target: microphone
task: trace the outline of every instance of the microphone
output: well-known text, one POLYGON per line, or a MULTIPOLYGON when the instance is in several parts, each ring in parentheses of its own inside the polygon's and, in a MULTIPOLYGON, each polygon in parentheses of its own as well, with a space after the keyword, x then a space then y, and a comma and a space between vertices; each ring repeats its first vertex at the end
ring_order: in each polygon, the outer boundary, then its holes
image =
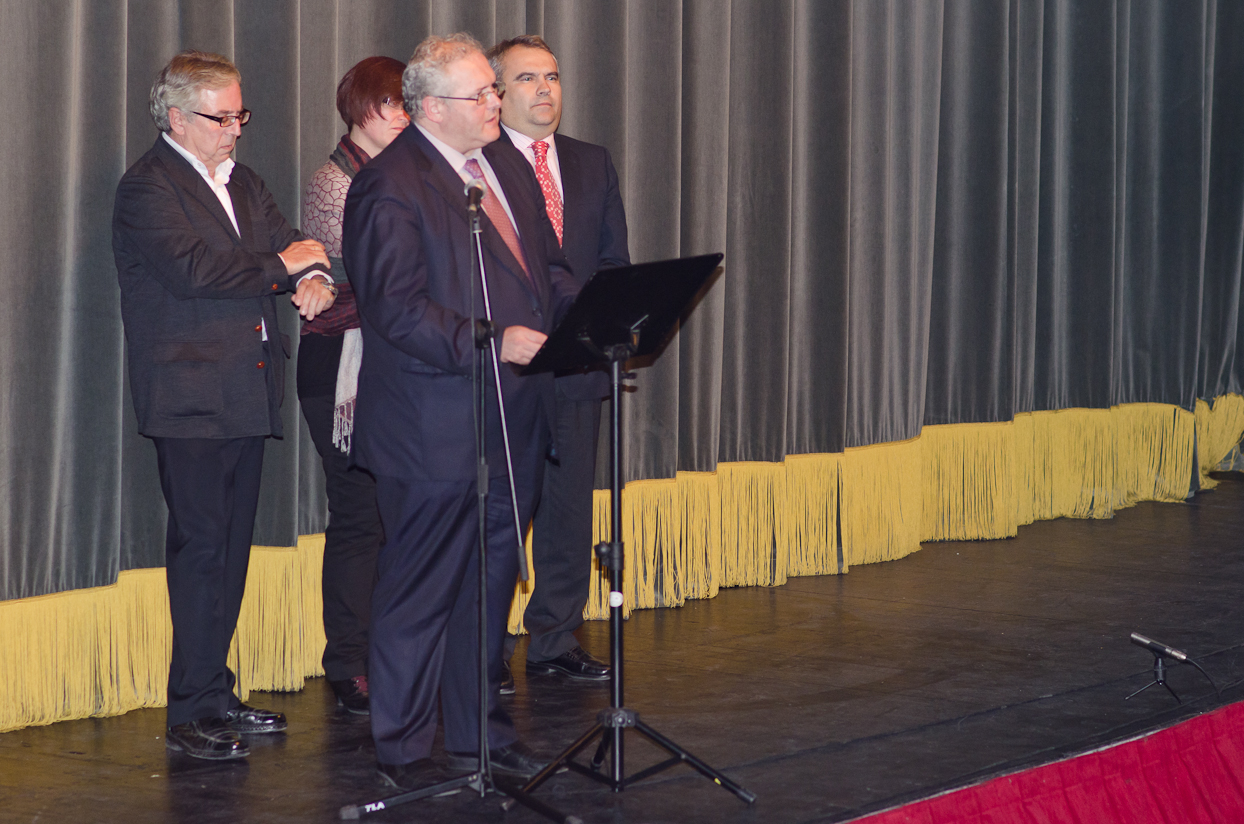
POLYGON ((1144 648, 1156 654, 1180 661, 1184 661, 1188 660, 1188 655, 1181 651, 1155 641, 1145 636, 1133 632, 1130 636, 1131 643, 1144 648))
POLYGON ((472 213, 476 212, 485 193, 486 187, 483 180, 477 178, 473 178, 465 184, 464 192, 468 200, 468 210, 472 213))

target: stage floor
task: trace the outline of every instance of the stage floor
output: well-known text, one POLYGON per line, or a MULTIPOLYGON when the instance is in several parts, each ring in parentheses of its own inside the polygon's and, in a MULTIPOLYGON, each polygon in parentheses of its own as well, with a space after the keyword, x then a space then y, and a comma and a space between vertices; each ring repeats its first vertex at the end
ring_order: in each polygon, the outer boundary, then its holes
MULTIPOLYGON (((591 824, 678 822, 837 822, 1141 734, 1244 696, 1244 480, 1234 475, 1185 504, 1141 504, 1107 521, 1056 520, 1022 527, 1014 540, 931 544, 902 561, 853 568, 847 575, 791 579, 784 587, 729 590, 682 608, 636 612, 626 624, 626 700, 645 721, 759 796, 751 808, 683 765, 618 794, 570 772, 553 777, 538 797, 591 824), (1152 679, 1152 657, 1127 639, 1134 630, 1192 654, 1223 689, 1221 698, 1191 666, 1175 666, 1167 675, 1184 704, 1159 687, 1123 700, 1152 679)), ((0 822, 297 822, 337 820, 339 808, 390 795, 376 781, 367 720, 338 713, 324 679, 312 679, 300 693, 252 695, 252 703, 288 713, 288 734, 252 738, 251 758, 218 765, 165 752, 162 710, 135 711, 121 717, 70 722, 0 734, 0 822)), ((518 694, 507 701, 527 743, 551 756, 588 727, 608 701, 608 688, 529 677, 516 666, 518 694)), ((373 822, 543 821, 527 809, 502 814, 496 798, 464 794, 363 815, 373 822)), ((628 773, 660 760, 658 752, 633 732, 625 739, 628 773)), ((584 627, 583 645, 602 658, 608 655, 606 622, 584 627)))

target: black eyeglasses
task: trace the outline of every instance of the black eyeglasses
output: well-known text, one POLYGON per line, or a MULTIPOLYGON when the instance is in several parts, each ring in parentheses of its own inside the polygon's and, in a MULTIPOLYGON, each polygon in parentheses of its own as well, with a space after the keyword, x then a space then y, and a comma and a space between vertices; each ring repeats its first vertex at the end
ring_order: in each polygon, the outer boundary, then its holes
POLYGON ((470 101, 474 102, 478 105, 482 105, 486 104, 489 95, 496 95, 500 99, 500 93, 499 84, 495 83, 472 97, 464 97, 440 95, 432 95, 439 99, 444 99, 470 101))
POLYGON ((248 109, 243 109, 240 114, 236 115, 214 116, 195 111, 194 114, 216 122, 223 128, 229 128, 233 126, 235 122, 243 126, 249 122, 252 113, 248 109))

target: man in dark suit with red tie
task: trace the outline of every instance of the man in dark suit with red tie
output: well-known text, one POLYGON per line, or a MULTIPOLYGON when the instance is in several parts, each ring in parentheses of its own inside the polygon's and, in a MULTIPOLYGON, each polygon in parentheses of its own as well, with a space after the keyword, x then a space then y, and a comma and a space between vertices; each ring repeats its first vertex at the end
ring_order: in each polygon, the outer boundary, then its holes
POLYGON ((223 56, 188 50, 174 57, 156 79, 150 98, 151 113, 162 135, 120 180, 115 199, 112 234, 129 362, 129 379, 140 433, 154 441, 162 490, 168 507, 166 563, 173 636, 169 679, 166 747, 199 758, 218 760, 245 757, 250 750, 239 734, 272 733, 287 728, 283 714, 242 705, 234 693, 235 676, 225 664, 244 593, 265 439, 283 434, 280 413, 289 343, 278 327, 275 296, 294 290, 293 301, 308 320, 332 305, 335 294, 322 244, 306 239, 285 221, 259 176, 230 157, 251 112, 243 108, 239 72, 223 56))
MULTIPOLYGON (((429 38, 418 46, 403 75, 403 98, 413 123, 355 176, 346 200, 343 253, 360 312, 363 347, 352 458, 375 476, 385 542, 380 551, 372 607, 369 679, 372 730, 382 779, 403 790, 435 781, 442 775, 430 756, 440 702, 450 768, 473 769, 478 738, 477 641, 477 466, 472 419, 473 312, 482 317, 482 299, 472 275, 465 183, 484 180, 482 239, 493 317, 499 339, 501 375, 520 517, 525 529, 539 492, 540 474, 552 435, 553 383, 551 375, 519 376, 518 367, 529 362, 578 291, 543 208, 541 190, 529 165, 513 147, 498 142, 500 106, 493 73, 478 42, 466 34, 429 38)), ((487 448, 490 473, 487 502, 488 742, 494 772, 532 776, 542 765, 517 739, 513 724, 498 698, 505 622, 517 574, 517 546, 493 379, 488 369, 487 448)))
MULTIPOLYGON (((527 674, 561 676, 576 680, 607 680, 610 668, 584 650, 573 633, 581 624, 590 584, 592 549, 592 513, 597 444, 602 400, 610 394, 607 376, 602 370, 587 373, 559 376, 555 382, 557 450, 545 467, 543 490, 533 525, 534 590, 524 613, 524 624, 530 635, 526 663, 527 674)), ((513 143, 533 167, 540 182, 548 214, 579 284, 601 268, 628 265, 627 225, 617 175, 607 149, 556 133, 561 118, 562 98, 558 61, 540 36, 526 35, 499 43, 488 52, 502 90, 502 140, 513 143)), ((502 686, 503 692, 513 692, 512 681, 502 686)))

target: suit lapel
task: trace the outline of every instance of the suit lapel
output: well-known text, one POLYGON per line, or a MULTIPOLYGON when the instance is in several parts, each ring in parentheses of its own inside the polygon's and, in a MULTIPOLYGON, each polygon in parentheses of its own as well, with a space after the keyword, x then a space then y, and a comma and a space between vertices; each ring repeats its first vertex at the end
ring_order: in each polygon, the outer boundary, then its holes
POLYGON ((563 200, 563 249, 565 245, 565 235, 571 221, 571 216, 579 213, 581 193, 577 185, 582 179, 580 160, 579 156, 567 142, 561 139, 560 135, 554 134, 554 138, 557 148, 557 158, 561 177, 563 200))
MULTIPOLYGON (((227 185, 239 231, 241 242, 244 248, 251 249, 256 248, 253 230, 253 223, 250 216, 249 202, 246 194, 234 173, 227 185)), ((237 169, 235 165, 235 173, 237 169)))
MULTIPOLYGON (((426 176, 432 187, 448 204, 452 212, 460 217, 469 229, 469 218, 467 213, 465 187, 460 177, 444 157, 416 128, 414 136, 417 148, 424 156, 426 176)), ((483 243, 490 254, 501 263, 509 274, 530 290, 531 284, 526 274, 490 220, 485 216, 481 222, 483 243)), ((520 229, 520 244, 526 250, 526 242, 520 229)), ((498 173, 497 166, 490 161, 494 173, 498 173)), ((501 179, 502 188, 507 184, 501 179)))

